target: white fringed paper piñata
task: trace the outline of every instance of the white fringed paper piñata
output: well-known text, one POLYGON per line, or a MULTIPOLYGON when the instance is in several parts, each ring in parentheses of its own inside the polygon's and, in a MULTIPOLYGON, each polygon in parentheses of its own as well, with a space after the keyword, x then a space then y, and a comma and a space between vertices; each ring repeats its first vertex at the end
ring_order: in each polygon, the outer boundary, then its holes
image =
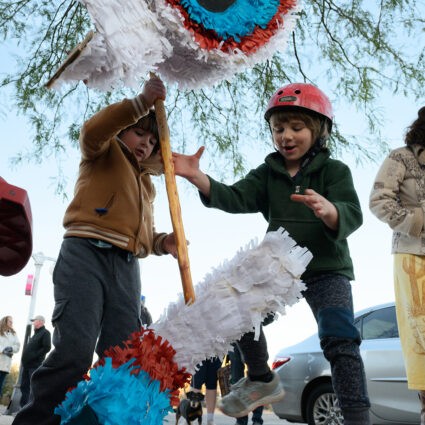
POLYGON ((298 301, 305 286, 299 278, 312 258, 309 250, 297 246, 285 230, 267 233, 260 245, 253 241, 233 258, 212 271, 195 287, 196 301, 190 305, 186 305, 182 296, 175 302, 171 303, 157 322, 148 329, 143 328, 124 343, 125 348, 112 347, 76 388, 67 393, 66 399, 54 412, 62 417, 61 425, 87 423, 83 417, 88 411, 100 425, 135 424, 160 425, 164 417, 172 411, 171 406, 178 404, 179 389, 189 382, 195 367, 205 359, 216 356, 223 357, 231 348, 231 343, 236 341, 245 333, 255 329, 258 335, 261 322, 271 312, 284 313, 286 305, 292 305, 298 301))
POLYGON ((271 58, 276 51, 284 52, 289 37, 295 26, 297 14, 301 9, 299 0, 79 0, 86 6, 96 30, 95 34, 78 58, 70 64, 54 84, 57 89, 65 82, 84 80, 88 87, 109 90, 122 84, 138 89, 141 78, 150 72, 159 73, 164 80, 170 83, 177 83, 180 89, 194 89, 212 85, 218 81, 231 79, 234 74, 271 58))

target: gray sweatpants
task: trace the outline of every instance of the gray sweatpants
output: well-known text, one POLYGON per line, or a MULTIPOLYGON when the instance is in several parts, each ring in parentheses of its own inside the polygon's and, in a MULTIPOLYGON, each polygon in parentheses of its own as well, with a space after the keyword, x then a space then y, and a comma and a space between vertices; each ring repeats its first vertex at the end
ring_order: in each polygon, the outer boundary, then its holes
MULTIPOLYGON (((351 285, 348 279, 343 275, 323 274, 305 281, 307 288, 303 294, 313 313, 318 325, 320 342, 324 355, 331 365, 332 383, 346 422, 348 424, 365 425, 369 423, 368 416, 368 411, 370 404, 367 393, 366 382, 363 363, 359 352, 360 338, 359 333, 353 324, 353 305, 351 289, 351 285)), ((264 375, 269 369, 267 362, 268 358, 267 345, 263 332, 261 332, 259 341, 253 341, 254 333, 252 332, 244 335, 238 343, 248 368, 248 374, 252 376, 264 375)))
POLYGON ((106 349, 112 346, 119 345, 140 328, 140 302, 141 286, 138 259, 130 255, 125 251, 116 247, 100 248, 81 238, 66 238, 63 242, 53 275, 55 306, 52 318, 54 328, 53 339, 54 349, 32 376, 30 402, 15 416, 14 425, 58 425, 61 418, 53 413, 56 406, 62 402, 68 389, 75 386, 82 378, 92 364, 94 352, 101 357, 106 349))

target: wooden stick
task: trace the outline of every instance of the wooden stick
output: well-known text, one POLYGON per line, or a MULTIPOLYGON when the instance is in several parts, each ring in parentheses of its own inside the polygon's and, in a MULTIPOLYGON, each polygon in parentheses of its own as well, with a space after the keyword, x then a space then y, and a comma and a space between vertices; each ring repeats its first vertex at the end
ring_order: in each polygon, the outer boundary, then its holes
MULTIPOLYGON (((164 103, 160 98, 155 101, 155 112, 158 125, 161 153, 164 165, 164 170, 166 186, 168 196, 171 219, 176 242, 179 268, 181 277, 185 302, 191 305, 195 300, 195 295, 192 282, 186 240, 182 220, 181 211, 174 171, 174 164, 172 160, 172 155, 170 143, 170 139, 164 103)), ((151 77, 155 76, 153 73, 151 77)))

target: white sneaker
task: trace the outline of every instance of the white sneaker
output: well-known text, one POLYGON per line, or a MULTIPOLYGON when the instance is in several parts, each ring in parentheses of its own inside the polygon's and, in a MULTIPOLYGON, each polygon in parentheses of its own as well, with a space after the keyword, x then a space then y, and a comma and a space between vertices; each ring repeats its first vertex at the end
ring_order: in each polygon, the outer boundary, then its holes
POLYGON ((281 400, 284 396, 285 392, 282 387, 278 375, 273 371, 273 378, 271 382, 252 381, 247 377, 241 379, 234 385, 232 385, 230 393, 223 397, 219 406, 223 413, 229 416, 236 417, 241 417, 245 416, 250 412, 259 406, 267 404, 271 404, 281 400))

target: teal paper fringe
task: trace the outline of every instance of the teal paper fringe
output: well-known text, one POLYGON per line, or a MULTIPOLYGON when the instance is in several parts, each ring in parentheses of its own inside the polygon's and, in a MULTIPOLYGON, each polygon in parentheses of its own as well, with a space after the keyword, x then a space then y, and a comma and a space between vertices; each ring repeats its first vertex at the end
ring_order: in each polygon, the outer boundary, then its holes
POLYGON ((159 389, 160 383, 156 380, 151 380, 148 374, 142 370, 137 369, 138 374, 134 373, 136 369, 131 365, 135 358, 117 368, 112 368, 112 358, 105 357, 105 366, 100 366, 90 371, 90 380, 80 381, 75 389, 67 393, 65 401, 55 409, 55 414, 62 416, 61 425, 67 424, 71 419, 79 414, 85 405, 89 405, 95 413, 100 425, 162 425, 164 419, 172 410, 167 391, 161 393, 159 389))
POLYGON ((232 36, 238 42, 240 42, 240 38, 251 34, 257 25, 264 29, 275 15, 280 4, 280 0, 238 0, 223 12, 217 13, 211 12, 205 9, 195 0, 180 0, 181 4, 187 12, 189 16, 193 21, 203 25, 205 29, 214 30, 220 38, 221 37, 225 40, 232 36))

